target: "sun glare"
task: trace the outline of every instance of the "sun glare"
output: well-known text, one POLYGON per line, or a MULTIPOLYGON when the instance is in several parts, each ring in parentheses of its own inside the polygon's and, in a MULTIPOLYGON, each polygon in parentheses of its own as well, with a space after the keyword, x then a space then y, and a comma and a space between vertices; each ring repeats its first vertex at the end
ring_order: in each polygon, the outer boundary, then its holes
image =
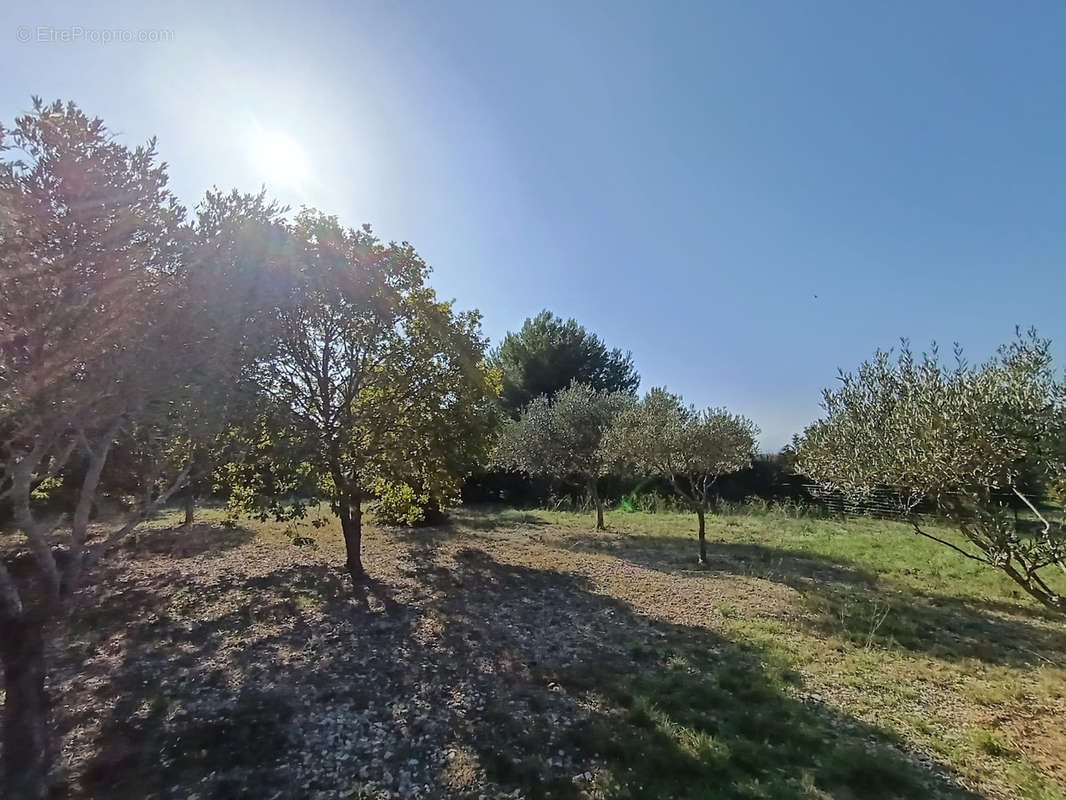
POLYGON ((272 183, 296 186, 304 182, 310 175, 310 163, 302 146, 295 138, 281 131, 258 130, 250 138, 250 156, 254 169, 260 174, 263 181, 268 185, 272 183))

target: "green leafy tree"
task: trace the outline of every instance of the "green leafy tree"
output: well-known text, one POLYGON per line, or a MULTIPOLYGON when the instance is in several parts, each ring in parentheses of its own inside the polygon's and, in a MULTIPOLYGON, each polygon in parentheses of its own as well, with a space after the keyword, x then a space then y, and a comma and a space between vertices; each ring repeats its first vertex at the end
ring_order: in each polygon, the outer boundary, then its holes
MULTIPOLYGON (((368 229, 344 229, 335 218, 304 210, 290 231, 297 246, 295 280, 289 300, 278 308, 279 339, 273 352, 261 362, 258 383, 271 405, 259 418, 262 436, 248 452, 260 458, 274 449, 284 454, 284 461, 228 468, 231 476, 252 478, 252 486, 237 486, 234 496, 248 505, 267 505, 279 512, 277 498, 269 496, 279 486, 308 488, 327 499, 342 525, 349 573, 355 581, 362 577, 361 542, 364 505, 378 491, 394 502, 397 491, 413 502, 429 497, 443 503, 453 500, 460 480, 489 434, 492 407, 499 380, 483 363, 485 347, 477 312, 456 313, 450 303, 439 301, 425 282, 429 269, 409 244, 381 244, 368 229)), ((304 505, 297 503, 290 511, 300 513, 304 505)))
POLYGON ((526 321, 518 333, 508 333, 500 345, 492 352, 489 362, 502 373, 502 406, 514 417, 535 398, 544 395, 550 398, 574 382, 585 384, 599 391, 635 394, 640 382, 630 353, 608 348, 597 335, 589 332, 572 318, 565 321, 545 310, 526 321))
POLYGON ((286 220, 287 208, 267 198, 264 190, 254 194, 208 190, 186 235, 186 250, 180 274, 186 313, 187 341, 196 343, 210 372, 199 375, 198 387, 217 387, 213 412, 208 419, 188 419, 196 446, 193 467, 185 492, 186 524, 193 522, 196 497, 214 490, 215 471, 227 456, 227 448, 234 443, 233 429, 254 421, 261 410, 254 368, 272 355, 278 339, 278 310, 293 301, 293 266, 297 252, 286 220))
MULTIPOLYGON (((5 798, 44 798, 55 745, 46 690, 48 637, 61 633, 61 623, 78 598, 91 512, 101 491, 101 479, 116 440, 134 427, 155 443, 168 439, 174 417, 171 402, 176 394, 194 404, 197 392, 181 388, 193 384, 197 351, 182 340, 180 295, 174 277, 180 263, 183 210, 167 189, 166 168, 157 161, 153 142, 131 150, 115 141, 99 119, 90 118, 74 105, 34 102, 33 112, 17 119, 11 131, 0 131, 0 402, 0 499, 12 508, 20 544, 29 551, 29 559, 0 552, 0 655, 5 675, 3 738, 5 798), (76 463, 79 467, 68 507, 58 516, 42 515, 32 500, 34 490, 76 463)), ((186 474, 182 467, 153 483, 159 496, 174 492, 186 474)))
POLYGON ((166 399, 165 415, 153 417, 152 425, 126 424, 114 445, 101 482, 107 492, 131 497, 133 512, 117 536, 123 535, 169 500, 177 475, 186 499, 186 524, 193 522, 195 493, 210 491, 225 431, 253 414, 256 407, 253 367, 273 352, 277 336, 276 313, 291 297, 293 246, 284 216, 286 209, 259 194, 223 193, 212 189, 196 209, 195 221, 181 230, 181 257, 169 277, 173 301, 168 327, 169 336, 178 343, 190 370, 173 386, 166 399))
POLYGON ((714 487, 720 476, 749 467, 755 455, 758 427, 750 420, 722 409, 697 410, 694 406, 685 406, 679 397, 661 388, 654 388, 640 402, 622 412, 609 432, 607 439, 609 449, 643 474, 660 476, 668 480, 676 493, 695 511, 698 521, 699 564, 706 564, 705 514, 714 508, 714 487))
POLYGON ((839 388, 824 391, 825 417, 808 427, 795 445, 800 469, 829 488, 861 499, 877 489, 893 489, 912 520, 914 531, 971 558, 1001 570, 1034 598, 1049 608, 1066 611, 1066 600, 1046 579, 1046 570, 1066 571, 1066 543, 1061 522, 1048 521, 1024 487, 1061 480, 1066 464, 1066 387, 1054 374, 1049 342, 1032 331, 1003 347, 993 359, 976 367, 967 364, 957 346, 954 365, 943 365, 934 345, 932 352, 915 358, 905 341, 896 359, 882 350, 852 373, 841 373, 839 388), (931 502, 955 524, 969 546, 959 546, 923 531, 915 511, 923 501, 931 502), (1024 519, 1019 523, 1012 509, 1015 500, 1025 505, 1039 522, 1035 531, 1028 530, 1024 519))
POLYGON ((585 488, 597 509, 596 529, 605 529, 603 502, 599 490, 599 480, 616 469, 617 459, 609 447, 605 437, 616 416, 634 402, 629 393, 598 391, 587 384, 573 383, 550 399, 545 394, 535 398, 517 418, 504 425, 497 448, 496 461, 501 467, 535 475, 572 481, 585 488))

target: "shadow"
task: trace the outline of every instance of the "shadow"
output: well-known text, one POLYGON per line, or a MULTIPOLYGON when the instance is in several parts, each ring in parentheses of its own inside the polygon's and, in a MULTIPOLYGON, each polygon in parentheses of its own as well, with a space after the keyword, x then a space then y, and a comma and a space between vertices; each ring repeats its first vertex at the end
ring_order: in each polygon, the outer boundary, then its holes
POLYGON ((185 570, 164 557, 132 576, 121 563, 105 564, 85 605, 99 616, 62 658, 62 721, 73 753, 72 797, 282 798, 368 796, 387 789, 395 797, 608 797, 733 798, 749 797, 978 798, 959 788, 949 769, 907 752, 890 734, 822 705, 798 701, 789 692, 800 678, 767 664, 759 651, 701 628, 671 624, 637 614, 627 604, 591 590, 582 578, 545 569, 506 564, 445 530, 422 530, 392 542, 399 565, 351 590, 342 571, 282 549, 270 564, 262 551, 232 551, 224 564, 185 570))
POLYGON ((449 511, 446 519, 434 527, 443 529, 456 530, 460 527, 465 530, 488 531, 504 530, 512 532, 520 526, 529 526, 546 527, 551 525, 532 513, 501 506, 485 506, 471 507, 463 506, 449 511))
POLYGON ((755 578, 783 584, 800 593, 809 614, 799 620, 820 634, 841 636, 859 645, 896 646, 948 660, 978 659, 989 663, 1024 666, 1049 663, 1066 667, 1066 631, 1062 618, 1038 608, 1026 608, 999 601, 974 600, 917 591, 844 560, 836 560, 808 552, 752 544, 708 540, 708 562, 705 569, 698 569, 695 560, 696 537, 622 537, 605 542, 604 537, 575 534, 566 537, 566 547, 601 552, 606 548, 614 556, 656 571, 712 575, 723 574, 755 578))
POLYGON ((179 559, 207 556, 246 544, 254 538, 255 534, 247 529, 239 526, 225 526, 203 523, 194 523, 187 526, 163 529, 137 529, 121 545, 141 558, 162 556, 179 559))

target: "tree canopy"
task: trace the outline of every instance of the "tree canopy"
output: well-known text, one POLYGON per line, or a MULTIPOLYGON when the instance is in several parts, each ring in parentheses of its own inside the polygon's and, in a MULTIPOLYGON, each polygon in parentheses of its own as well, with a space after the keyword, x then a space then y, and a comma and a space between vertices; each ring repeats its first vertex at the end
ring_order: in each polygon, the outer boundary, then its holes
POLYGON ((535 398, 521 414, 519 418, 504 425, 497 448, 496 459, 500 466, 533 475, 538 475, 573 481, 586 488, 597 509, 597 529, 604 529, 603 502, 598 489, 599 479, 610 473, 617 464, 617 458, 607 449, 605 437, 616 416, 634 400, 628 393, 599 391, 588 385, 575 382, 555 395, 551 400, 546 394, 535 398))
POLYGON ((701 565, 706 562, 705 514, 714 504, 713 488, 719 477, 749 467, 756 452, 757 427, 748 419, 721 408, 698 410, 664 388, 653 388, 640 402, 623 409, 608 432, 605 443, 606 450, 628 463, 640 474, 659 476, 666 479, 677 494, 697 513, 701 565))
MULTIPOLYGON (((1028 593, 1047 606, 1066 611, 1066 601, 1040 577, 1044 568, 1066 569, 1066 542, 1061 525, 1044 519, 1025 486, 1060 481, 1066 470, 1066 384, 1055 376, 1049 342, 1032 331, 999 349, 996 357, 979 366, 970 366, 956 347, 954 365, 943 364, 936 349, 916 358, 905 341, 896 357, 882 350, 852 373, 841 373, 839 387, 824 391, 825 417, 808 427, 796 443, 800 469, 829 488, 862 497, 881 487, 896 491, 904 510, 912 514, 923 500, 932 502, 953 521, 976 552, 942 541, 968 557, 1002 569, 1028 593), (1015 519, 1011 506, 1017 498, 1038 518, 1037 530, 1029 531, 1015 519)), ((915 517, 914 532, 934 538, 922 529, 915 517)))
POLYGON ((611 349, 595 334, 588 331, 574 319, 564 320, 546 310, 525 321, 519 332, 509 332, 490 355, 489 363, 502 373, 501 404, 513 417, 534 399, 542 395, 551 398, 575 381, 601 392, 618 392, 633 395, 639 386, 640 377, 635 368, 631 354, 617 348, 611 349))
MULTIPOLYGON (((265 433, 270 448, 284 440, 283 460, 230 474, 256 478, 291 471, 301 473, 300 482, 328 500, 339 518, 346 543, 348 568, 354 579, 362 575, 360 552, 363 504, 376 492, 391 502, 406 501, 408 520, 416 514, 418 501, 447 503, 457 494, 459 481, 472 469, 496 422, 491 401, 497 393, 497 378, 482 364, 486 343, 480 334, 480 316, 475 312, 455 312, 450 303, 439 301, 425 282, 429 269, 409 244, 381 244, 368 228, 343 228, 335 217, 305 210, 291 226, 295 278, 287 301, 278 308, 278 339, 273 350, 258 363, 257 380, 271 407, 260 419, 259 436, 265 433)), ((238 495, 277 506, 276 484, 272 481, 253 491, 245 490, 238 495)), ((265 460, 263 446, 249 451, 258 463, 265 460)))

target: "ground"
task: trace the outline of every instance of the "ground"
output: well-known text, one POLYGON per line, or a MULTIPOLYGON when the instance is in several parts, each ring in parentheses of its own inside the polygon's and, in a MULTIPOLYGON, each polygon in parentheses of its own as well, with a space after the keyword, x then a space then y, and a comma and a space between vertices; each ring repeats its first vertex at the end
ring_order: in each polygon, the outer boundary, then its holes
POLYGON ((364 557, 371 580, 353 592, 342 568, 343 550, 335 523, 298 530, 316 544, 294 547, 292 531, 272 522, 223 527, 221 512, 207 510, 192 527, 177 527, 177 513, 153 521, 112 560, 95 562, 66 646, 56 652, 55 694, 67 779, 74 797, 289 798, 317 797, 1066 798, 1066 625, 1025 598, 1002 576, 889 522, 808 520, 769 515, 716 517, 708 520, 710 565, 697 570, 694 518, 673 514, 612 514, 607 532, 595 532, 591 515, 470 509, 457 511, 447 525, 411 530, 368 529, 364 557))

